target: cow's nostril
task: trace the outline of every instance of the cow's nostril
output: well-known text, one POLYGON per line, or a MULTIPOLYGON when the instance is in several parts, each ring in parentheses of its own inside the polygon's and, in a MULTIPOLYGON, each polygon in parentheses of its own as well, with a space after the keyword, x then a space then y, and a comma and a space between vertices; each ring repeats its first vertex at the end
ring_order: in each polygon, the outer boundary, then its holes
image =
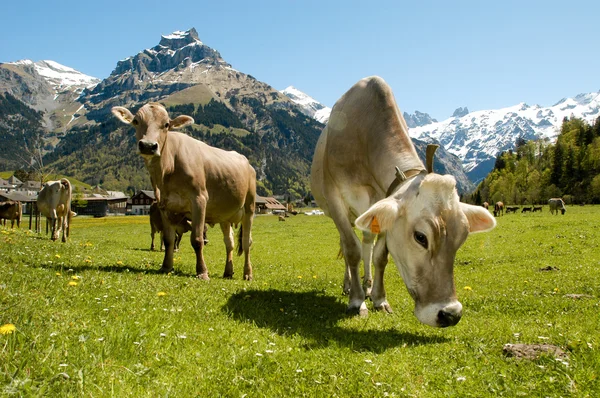
POLYGON ((441 327, 447 327, 456 325, 460 320, 461 319, 461 315, 460 313, 454 314, 450 312, 442 310, 440 310, 437 317, 438 325, 441 327))

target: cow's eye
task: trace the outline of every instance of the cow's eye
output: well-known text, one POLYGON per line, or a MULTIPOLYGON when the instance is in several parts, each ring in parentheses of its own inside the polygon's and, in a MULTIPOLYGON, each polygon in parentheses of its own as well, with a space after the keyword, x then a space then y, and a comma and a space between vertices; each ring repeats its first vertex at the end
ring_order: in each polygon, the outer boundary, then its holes
POLYGON ((165 128, 169 128, 169 122, 165 123, 165 127, 164 125, 165 128))
POLYGON ((424 233, 417 231, 414 232, 414 237, 415 241, 426 249, 428 248, 428 241, 426 236, 424 233))
POLYGON ((138 123, 137 119, 134 119, 132 122, 133 125, 136 126, 138 125, 138 123))

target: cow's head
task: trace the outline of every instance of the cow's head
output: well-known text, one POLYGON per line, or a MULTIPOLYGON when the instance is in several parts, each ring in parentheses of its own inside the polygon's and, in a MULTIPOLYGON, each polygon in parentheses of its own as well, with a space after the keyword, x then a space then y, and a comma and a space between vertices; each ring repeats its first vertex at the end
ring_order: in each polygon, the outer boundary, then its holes
POLYGON ((139 109, 134 116, 127 108, 121 107, 113 107, 112 112, 116 117, 124 123, 134 125, 136 132, 136 137, 140 154, 145 157, 150 157, 159 156, 167 138, 168 131, 172 129, 177 129, 192 123, 195 121, 190 116, 182 115, 171 120, 165 108, 160 103, 148 103, 139 109))
POLYGON ((437 327, 454 326, 462 317, 462 306, 457 299, 454 282, 453 268, 456 252, 466 239, 469 233, 488 231, 495 227, 496 221, 487 210, 481 207, 461 203, 455 188, 456 183, 454 178, 448 175, 428 174, 423 177, 419 176, 407 183, 391 196, 379 201, 354 221, 361 230, 372 231, 375 219, 381 233, 385 231, 387 246, 415 304, 415 315, 422 323, 437 327))

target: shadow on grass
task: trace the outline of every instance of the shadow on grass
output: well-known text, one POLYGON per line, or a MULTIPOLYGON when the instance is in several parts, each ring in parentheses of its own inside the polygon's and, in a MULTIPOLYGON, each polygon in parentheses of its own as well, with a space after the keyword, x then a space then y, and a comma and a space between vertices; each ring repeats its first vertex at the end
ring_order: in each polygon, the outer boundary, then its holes
POLYGON ((404 332, 391 328, 384 330, 360 330, 340 326, 339 322, 348 317, 345 312, 346 306, 334 297, 313 291, 305 292, 298 292, 274 290, 249 290, 232 295, 222 310, 231 314, 235 320, 253 323, 259 327, 267 328, 281 335, 298 334, 313 341, 309 349, 335 344, 346 346, 358 351, 367 351, 379 353, 391 348, 404 345, 438 344, 448 341, 446 337, 430 336, 404 332))
MULTIPOLYGON (((63 272, 67 270, 71 270, 75 273, 86 271, 97 271, 115 273, 149 274, 147 275, 160 274, 165 274, 158 268, 144 268, 121 265, 90 265, 86 264, 76 265, 46 264, 38 264, 32 266, 38 268, 50 269, 63 272)), ((176 276, 189 277, 190 275, 185 274, 176 270, 170 274, 176 276)))

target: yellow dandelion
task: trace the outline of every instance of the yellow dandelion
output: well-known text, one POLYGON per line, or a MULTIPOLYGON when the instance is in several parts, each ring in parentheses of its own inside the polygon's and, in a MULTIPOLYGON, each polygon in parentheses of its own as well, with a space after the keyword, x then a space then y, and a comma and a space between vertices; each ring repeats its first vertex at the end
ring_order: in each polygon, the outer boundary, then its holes
POLYGON ((123 262, 120 260, 119 260, 115 263, 118 265, 123 265, 123 262))
POLYGON ((61 276, 61 273, 57 272, 56 271, 56 276, 61 276))
POLYGON ((302 279, 302 276, 300 275, 296 278, 301 279, 302 279))
POLYGON ((86 242, 84 246, 89 247, 90 247, 94 245, 90 242, 86 242))
POLYGON ((60 259, 61 257, 58 253, 57 255, 56 253, 55 258, 60 259))
POLYGON ((464 290, 469 291, 473 290, 472 289, 470 286, 466 286, 465 285, 464 290))
POLYGON ((71 281, 67 284, 70 286, 77 286, 78 284, 78 283, 74 281, 71 281))
POLYGON ((317 279, 317 276, 315 275, 313 275, 313 279, 317 279))
POLYGON ((80 276, 74 275, 70 278, 74 280, 79 280, 80 278, 80 276))
POLYGON ((8 323, 1 326, 0 327, 0 334, 5 335, 12 334, 16 329, 15 325, 13 324, 8 323))
POLYGON ((88 258, 88 259, 83 260, 86 262, 84 263, 91 263, 92 261, 92 260, 88 258))
POLYGON ((9 232, 4 230, 2 230, 1 233, 7 235, 9 234, 9 232))
POLYGON ((162 292, 158 292, 157 295, 159 297, 166 296, 167 294, 166 292, 160 291, 162 292))

